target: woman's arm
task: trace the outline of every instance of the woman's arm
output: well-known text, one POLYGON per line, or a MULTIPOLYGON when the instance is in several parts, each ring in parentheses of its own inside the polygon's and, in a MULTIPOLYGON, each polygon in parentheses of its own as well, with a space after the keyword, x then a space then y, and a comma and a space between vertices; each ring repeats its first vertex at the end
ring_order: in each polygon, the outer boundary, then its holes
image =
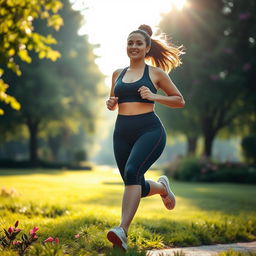
POLYGON ((182 95, 170 78, 164 71, 159 68, 154 68, 153 71, 153 79, 155 82, 158 88, 162 89, 164 91, 165 95, 161 95, 155 94, 150 91, 148 87, 142 86, 139 90, 140 93, 142 98, 155 101, 172 108, 183 108, 185 105, 185 101, 182 95))
POLYGON ((185 101, 182 95, 170 78, 165 72, 160 69, 154 69, 156 70, 157 78, 158 76, 157 83, 158 87, 163 90, 166 95, 155 95, 155 101, 170 107, 175 108, 183 108, 185 105, 185 101))
POLYGON ((121 71, 119 68, 118 70, 114 71, 112 75, 112 83, 110 93, 109 99, 106 102, 107 108, 112 111, 116 109, 118 104, 117 105, 118 99, 118 97, 115 97, 114 93, 114 89, 116 81, 117 78, 121 71))

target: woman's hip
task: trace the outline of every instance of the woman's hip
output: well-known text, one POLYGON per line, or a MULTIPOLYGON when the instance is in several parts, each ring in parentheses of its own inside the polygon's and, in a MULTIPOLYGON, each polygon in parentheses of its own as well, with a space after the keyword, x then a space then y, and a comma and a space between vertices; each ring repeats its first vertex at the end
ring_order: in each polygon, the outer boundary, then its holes
POLYGON ((131 134, 145 132, 152 129, 160 127, 164 127, 158 116, 153 111, 151 112, 134 115, 118 115, 115 124, 115 129, 114 131, 125 135, 129 135, 131 134))

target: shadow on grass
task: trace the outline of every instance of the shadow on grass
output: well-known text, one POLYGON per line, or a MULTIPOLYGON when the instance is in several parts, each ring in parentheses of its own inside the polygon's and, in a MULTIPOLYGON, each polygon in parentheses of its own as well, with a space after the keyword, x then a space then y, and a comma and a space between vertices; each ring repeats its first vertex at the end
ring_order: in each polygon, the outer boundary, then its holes
MULTIPOLYGON (((182 183, 174 182, 173 185, 173 190, 177 198, 177 204, 182 205, 182 203, 189 205, 193 208, 198 208, 198 210, 209 211, 213 211, 230 215, 231 216, 235 216, 246 213, 246 214, 251 215, 255 214, 256 210, 256 191, 255 186, 248 185, 230 184, 218 184, 196 183, 182 183)), ((105 189, 103 193, 87 200, 84 200, 83 203, 90 204, 97 204, 111 207, 112 206, 121 206, 122 195, 122 191, 119 190, 115 192, 106 190, 105 189)), ((122 186, 123 189, 123 182, 103 182, 103 184, 109 185, 122 186)), ((148 200, 148 198, 143 198, 143 200, 148 200)))
POLYGON ((41 174, 57 175, 67 171, 76 172, 87 172, 91 170, 79 170, 61 169, 51 169, 35 168, 31 169, 27 168, 23 169, 6 169, 0 168, 0 176, 9 176, 24 175, 41 174))
POLYGON ((186 201, 192 206, 199 208, 200 210, 211 211, 215 211, 225 213, 232 215, 238 215, 242 212, 247 212, 252 214, 256 212, 256 186, 254 185, 237 184, 223 183, 196 183, 174 182, 174 191, 176 196, 180 197, 186 201))
POLYGON ((123 185, 123 182, 102 182, 103 185, 123 185))
MULTIPOLYGON (((80 201, 81 203, 95 205, 100 205, 110 207, 115 207, 120 206, 121 208, 122 193, 118 191, 117 192, 113 192, 105 191, 100 195, 93 197, 95 198, 84 199, 80 201)), ((121 182, 120 185, 122 185, 121 182)))

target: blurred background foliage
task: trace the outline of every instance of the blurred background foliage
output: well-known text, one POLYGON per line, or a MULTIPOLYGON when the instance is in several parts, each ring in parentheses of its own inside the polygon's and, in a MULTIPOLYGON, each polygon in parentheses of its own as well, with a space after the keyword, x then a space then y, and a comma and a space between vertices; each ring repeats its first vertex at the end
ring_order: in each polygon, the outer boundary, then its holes
MULTIPOLYGON (((46 6, 42 0, 39 5, 21 1, 2 1, 0 9, 1 16, 0 37, 1 70, 0 107, 4 113, 0 118, 0 157, 2 165, 11 165, 17 160, 29 162, 33 165, 38 165, 40 161, 58 163, 77 162, 77 158, 83 154, 83 161, 88 160, 101 164, 113 164, 111 123, 105 107, 105 98, 108 97, 109 89, 104 82, 104 76, 95 63, 97 57, 94 52, 97 45, 89 44, 87 35, 78 35, 77 31, 85 21, 80 12, 73 9, 69 1, 47 1, 46 6), (19 15, 12 17, 14 8, 19 15), (10 85, 7 96, 5 84, 10 85), (27 20, 25 25, 21 20, 27 20)), ((171 72, 170 76, 184 96, 187 105, 182 109, 172 109, 156 104, 156 111, 165 125, 168 135, 168 146, 157 164, 164 167, 167 173, 173 173, 173 166, 183 158, 185 162, 191 158, 197 161, 198 171, 204 172, 200 161, 205 158, 208 163, 220 164, 224 162, 241 162, 247 171, 255 172, 256 152, 256 88, 255 83, 256 51, 256 4, 254 0, 237 1, 233 0, 189 0, 189 7, 181 11, 176 10, 163 14, 159 27, 176 45, 184 45, 186 52, 182 57, 183 65, 171 72)))
MULTIPOLYGON (((1 118, 0 134, 2 145, 11 141, 14 148, 22 148, 19 153, 18 149, 14 155, 21 155, 25 148, 22 142, 29 143, 29 148, 24 151, 29 152, 30 163, 37 164, 40 153, 40 158, 55 161, 62 159, 66 161, 71 161, 75 155, 83 150, 85 144, 91 145, 96 124, 101 114, 101 99, 106 96, 106 90, 103 84, 103 76, 95 63, 96 56, 93 52, 94 46, 89 44, 87 36, 80 36, 77 32, 80 27, 83 23, 83 18, 79 11, 73 10, 69 1, 62 1, 58 16, 54 16, 64 21, 64 25, 60 27, 57 31, 52 30, 48 23, 43 19, 36 19, 32 22, 34 31, 40 31, 40 35, 46 38, 50 33, 57 43, 54 52, 58 52, 59 58, 52 61, 47 59, 47 55, 51 55, 51 53, 41 50, 37 59, 37 51, 30 52, 32 63, 25 63, 23 59, 19 59, 15 60, 16 65, 22 70, 22 75, 19 76, 6 68, 4 75, 4 80, 11 85, 8 91, 21 104, 21 108, 18 112, 5 105, 1 106, 5 113, 1 118)), ((44 40, 37 42, 43 44, 44 40)), ((45 11, 40 9, 41 14, 45 11)), ((16 5, 17 9, 22 8, 16 5)))

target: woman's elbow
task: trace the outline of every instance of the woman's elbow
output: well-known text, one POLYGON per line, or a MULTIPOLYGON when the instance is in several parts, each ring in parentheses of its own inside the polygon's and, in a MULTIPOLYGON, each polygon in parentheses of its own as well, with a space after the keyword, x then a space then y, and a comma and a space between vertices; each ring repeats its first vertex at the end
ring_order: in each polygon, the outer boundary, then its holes
POLYGON ((185 106, 185 101, 183 97, 181 95, 179 102, 179 108, 184 108, 185 106))

